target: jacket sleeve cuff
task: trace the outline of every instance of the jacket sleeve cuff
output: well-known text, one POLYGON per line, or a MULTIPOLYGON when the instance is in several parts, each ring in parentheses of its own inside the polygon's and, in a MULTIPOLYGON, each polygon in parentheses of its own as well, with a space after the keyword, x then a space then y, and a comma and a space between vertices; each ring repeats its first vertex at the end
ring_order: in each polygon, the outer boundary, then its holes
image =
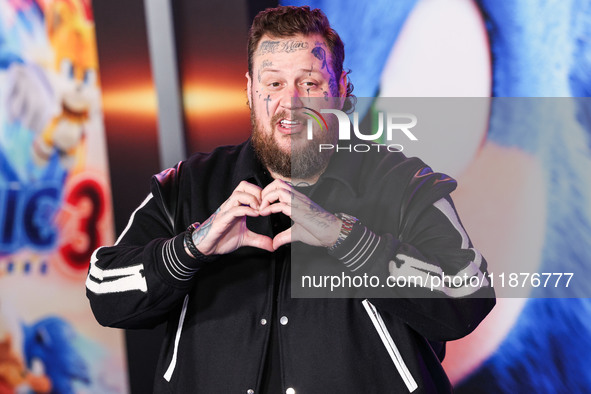
POLYGON ((354 272, 360 269, 367 270, 366 264, 371 261, 373 257, 381 255, 384 248, 386 246, 381 237, 377 235, 359 222, 356 222, 350 233, 344 241, 335 249, 329 250, 329 254, 337 258, 352 272, 354 272))
POLYGON ((213 256, 199 255, 194 258, 187 254, 184 248, 184 232, 158 245, 156 253, 159 263, 158 265, 160 273, 171 285, 184 287, 188 286, 197 271, 209 262, 215 260, 218 256, 213 256))

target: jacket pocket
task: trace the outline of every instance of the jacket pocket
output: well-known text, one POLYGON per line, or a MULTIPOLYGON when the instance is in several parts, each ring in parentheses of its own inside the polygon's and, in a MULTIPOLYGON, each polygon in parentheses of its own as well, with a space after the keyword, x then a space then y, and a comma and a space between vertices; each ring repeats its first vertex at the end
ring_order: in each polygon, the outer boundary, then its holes
POLYGON ((362 303, 386 349, 392 360, 397 370, 404 382, 410 392, 412 392, 418 388, 418 385, 412 376, 392 338, 379 312, 366 298, 362 303))
POLYGON ((188 303, 189 299, 189 295, 186 295, 183 304, 176 333, 175 338, 172 359, 164 375, 164 379, 169 382, 175 369, 177 358, 178 347, 180 340, 182 329, 183 324, 185 317, 188 303))

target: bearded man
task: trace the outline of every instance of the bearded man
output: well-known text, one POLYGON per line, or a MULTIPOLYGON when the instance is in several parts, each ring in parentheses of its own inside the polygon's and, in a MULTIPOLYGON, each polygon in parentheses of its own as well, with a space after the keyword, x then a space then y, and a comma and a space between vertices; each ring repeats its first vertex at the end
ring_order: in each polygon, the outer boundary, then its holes
POLYGON ((455 189, 455 180, 433 172, 422 161, 386 151, 359 154, 318 149, 322 144, 336 146, 338 137, 336 117, 327 116, 308 130, 309 115, 327 109, 350 110, 352 87, 343 68, 344 45, 322 12, 304 7, 279 7, 261 12, 255 19, 249 33, 247 91, 253 128, 252 138, 238 146, 221 147, 210 153, 199 153, 154 177, 150 194, 132 215, 128 225, 114 246, 99 248, 93 255, 86 285, 93 312, 102 325, 124 328, 145 328, 168 322, 155 382, 155 392, 252 393, 322 393, 451 392, 451 386, 441 366, 446 342, 469 334, 494 306, 494 294, 487 281, 487 263, 472 246, 458 218, 448 193, 455 189), (386 284, 388 278, 403 274, 464 278, 464 282, 413 289, 411 293, 390 291, 374 298, 366 296, 301 298, 292 297, 292 266, 316 266, 316 257, 303 259, 297 257, 318 256, 338 272, 354 275, 369 274, 386 284), (480 278, 482 286, 475 288, 468 286, 470 277, 480 278), (303 246, 301 256, 291 250, 303 246))

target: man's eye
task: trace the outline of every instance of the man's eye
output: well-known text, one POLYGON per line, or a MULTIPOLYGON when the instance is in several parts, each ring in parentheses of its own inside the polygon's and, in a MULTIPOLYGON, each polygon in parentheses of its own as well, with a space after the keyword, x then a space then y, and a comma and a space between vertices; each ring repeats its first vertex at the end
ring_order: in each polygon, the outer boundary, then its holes
POLYGON ((308 82, 304 82, 304 85, 307 87, 311 87, 316 86, 318 85, 314 82, 306 81, 308 82))
POLYGON ((271 87, 279 87, 281 84, 278 82, 272 82, 268 85, 271 87))

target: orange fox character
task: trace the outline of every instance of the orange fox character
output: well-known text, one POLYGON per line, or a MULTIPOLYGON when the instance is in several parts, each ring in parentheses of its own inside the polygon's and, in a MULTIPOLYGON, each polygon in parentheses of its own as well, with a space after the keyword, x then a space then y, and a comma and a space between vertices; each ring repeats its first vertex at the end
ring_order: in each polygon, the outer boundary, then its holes
POLYGON ((45 375, 34 375, 28 372, 25 368, 23 361, 16 355, 12 349, 12 341, 10 335, 6 335, 5 339, 0 342, 0 394, 12 394, 16 392, 18 387, 26 386, 37 393, 49 393, 51 390, 51 382, 45 375))
POLYGON ((85 133, 85 128, 88 123, 91 113, 98 106, 97 65, 97 58, 95 42, 94 25, 86 16, 80 3, 75 0, 58 0, 49 4, 45 11, 48 36, 54 52, 54 68, 57 73, 52 80, 58 102, 59 109, 58 113, 35 139, 33 146, 33 159, 37 165, 42 166, 46 164, 54 153, 58 153, 60 161, 66 170, 70 170, 75 163, 77 150, 81 146, 85 133))

